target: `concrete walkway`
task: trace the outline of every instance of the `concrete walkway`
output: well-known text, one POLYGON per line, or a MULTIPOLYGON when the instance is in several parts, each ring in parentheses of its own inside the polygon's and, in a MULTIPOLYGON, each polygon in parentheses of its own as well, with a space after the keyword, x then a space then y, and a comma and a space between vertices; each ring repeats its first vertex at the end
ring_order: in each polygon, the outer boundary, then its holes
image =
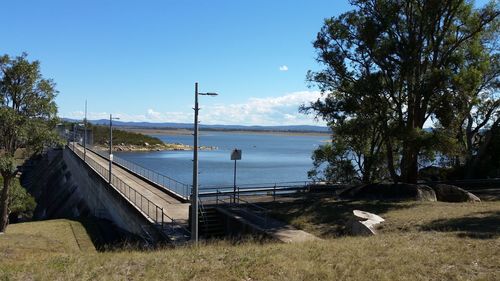
POLYGON ((308 241, 320 240, 322 239, 318 237, 302 230, 297 229, 294 227, 281 221, 277 220, 267 216, 263 216, 254 212, 238 207, 232 207, 230 208, 218 208, 219 211, 224 213, 228 216, 230 216, 239 221, 262 233, 264 233, 277 240, 286 243, 296 243, 308 241))
MULTIPOLYGON (((166 216, 163 218, 165 222, 170 222, 172 218, 178 223, 187 228, 189 212, 189 203, 184 203, 162 191, 153 185, 125 169, 113 163, 112 170, 113 175, 117 177, 126 184, 156 205, 164 210, 166 216)), ((91 159, 104 168, 109 169, 109 161, 94 153, 88 150, 87 149, 86 157, 91 159)), ((134 205, 136 205, 142 212, 147 214, 150 218, 155 218, 156 214, 156 209, 150 210, 150 207, 143 207, 145 206, 144 202, 139 202, 134 205)), ((83 147, 77 145, 74 147, 82 153, 83 153, 83 147)), ((112 186, 116 189, 123 194, 124 190, 120 190, 120 186, 112 186)), ((129 200, 125 195, 124 197, 133 204, 133 200, 129 200)))

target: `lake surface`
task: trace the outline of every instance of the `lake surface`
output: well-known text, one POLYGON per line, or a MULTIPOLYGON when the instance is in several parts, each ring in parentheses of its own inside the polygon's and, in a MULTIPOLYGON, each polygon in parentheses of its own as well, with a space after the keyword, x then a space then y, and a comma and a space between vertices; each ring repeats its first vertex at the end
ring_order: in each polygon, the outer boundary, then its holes
MULTIPOLYGON (((320 136, 296 136, 247 133, 203 132, 199 138, 199 146, 216 146, 218 150, 204 151, 199 151, 199 178, 200 188, 211 186, 233 186, 233 178, 234 161, 230 160, 231 151, 235 148, 242 149, 242 160, 237 161, 237 184, 273 183, 282 182, 304 181, 308 180, 306 172, 312 168, 311 154, 316 148, 329 138, 328 135, 320 136)), ((168 176, 187 184, 192 184, 192 165, 193 151, 162 151, 160 152, 114 152, 117 156, 168 176)), ((193 137, 189 135, 153 135, 168 143, 179 143, 193 145, 193 137)))

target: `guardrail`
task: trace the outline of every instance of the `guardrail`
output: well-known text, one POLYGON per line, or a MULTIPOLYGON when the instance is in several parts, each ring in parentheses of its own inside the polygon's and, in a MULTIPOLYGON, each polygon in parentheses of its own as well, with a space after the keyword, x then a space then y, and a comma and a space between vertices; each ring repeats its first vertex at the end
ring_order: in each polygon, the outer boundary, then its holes
POLYGON ((86 163, 112 186, 133 205, 143 213, 148 218, 154 222, 154 225, 158 227, 162 230, 169 228, 172 230, 177 229, 181 227, 185 232, 189 233, 189 231, 183 227, 174 219, 167 215, 162 207, 159 206, 147 198, 138 191, 113 174, 111 176, 111 182, 109 178, 109 171, 107 167, 101 165, 90 157, 84 157, 84 153, 80 150, 70 145, 66 146, 77 155, 80 159, 86 163))
POLYGON ((271 211, 257 204, 250 202, 239 197, 234 198, 233 194, 226 194, 216 193, 216 205, 222 205, 239 208, 240 210, 245 209, 249 210, 245 214, 253 217, 259 221, 263 224, 263 226, 267 227, 269 223, 269 219, 271 211))
MULTIPOLYGON (((174 193, 181 198, 185 200, 189 199, 191 188, 188 184, 183 183, 170 177, 146 168, 138 164, 128 161, 116 156, 113 157, 113 162, 118 165, 123 167, 136 174, 141 176, 150 181, 165 189, 166 191, 174 193)), ((109 159, 109 155, 108 152, 91 148, 87 148, 88 150, 93 152, 97 154, 106 159, 109 159)))
POLYGON ((264 184, 256 184, 238 185, 236 189, 236 195, 234 190, 234 186, 230 187, 229 186, 219 187, 204 187, 198 195, 203 198, 213 198, 218 196, 227 195, 235 196, 237 201, 241 194, 250 195, 272 195, 274 200, 277 195, 300 191, 306 191, 315 188, 322 188, 335 189, 345 186, 340 184, 331 184, 309 181, 301 182, 286 182, 276 183, 265 187, 264 184))

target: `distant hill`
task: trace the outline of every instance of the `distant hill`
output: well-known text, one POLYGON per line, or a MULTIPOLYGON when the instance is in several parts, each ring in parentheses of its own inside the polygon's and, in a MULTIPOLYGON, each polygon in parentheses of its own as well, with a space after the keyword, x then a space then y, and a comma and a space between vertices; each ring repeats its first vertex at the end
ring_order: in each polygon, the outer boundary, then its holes
MULTIPOLYGON (((269 131, 292 132, 316 132, 327 133, 329 132, 329 128, 325 126, 299 125, 279 126, 255 126, 233 125, 208 125, 200 124, 200 130, 227 130, 250 131, 269 131)), ((192 129, 194 124, 188 123, 161 123, 139 122, 127 122, 115 120, 113 122, 113 126, 121 127, 136 128, 168 129, 192 129)), ((109 120, 105 119, 100 119, 98 120, 89 120, 90 123, 96 125, 109 125, 109 120)), ((82 122, 78 120, 63 118, 64 121, 73 122, 82 122)))

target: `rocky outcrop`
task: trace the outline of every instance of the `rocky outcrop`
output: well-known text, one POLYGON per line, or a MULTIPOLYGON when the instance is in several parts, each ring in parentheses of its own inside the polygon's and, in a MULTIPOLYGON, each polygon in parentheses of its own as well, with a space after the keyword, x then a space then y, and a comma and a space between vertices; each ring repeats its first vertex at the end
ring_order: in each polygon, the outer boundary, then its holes
POLYGON ((459 187, 453 185, 441 184, 437 184, 432 186, 432 187, 435 192, 438 201, 449 202, 479 202, 482 200, 475 195, 459 187))
POLYGON ((427 185, 413 184, 367 184, 348 188, 340 193, 339 196, 346 199, 364 199, 387 200, 406 200, 429 201, 437 201, 436 195, 433 189, 427 185))
MULTIPOLYGON (((159 151, 189 151, 193 149, 193 147, 189 145, 181 144, 177 143, 159 144, 154 144, 145 143, 142 145, 135 145, 121 143, 113 146, 113 151, 123 151, 136 152, 159 151)), ((98 150, 108 150, 109 146, 105 143, 104 145, 95 145, 94 148, 98 150)), ((210 146, 200 146, 198 150, 215 150, 219 148, 210 146)))
POLYGON ((359 210, 353 210, 353 216, 348 222, 347 227, 351 235, 362 236, 369 236, 377 234, 376 227, 381 223, 385 221, 383 218, 375 214, 359 210))

